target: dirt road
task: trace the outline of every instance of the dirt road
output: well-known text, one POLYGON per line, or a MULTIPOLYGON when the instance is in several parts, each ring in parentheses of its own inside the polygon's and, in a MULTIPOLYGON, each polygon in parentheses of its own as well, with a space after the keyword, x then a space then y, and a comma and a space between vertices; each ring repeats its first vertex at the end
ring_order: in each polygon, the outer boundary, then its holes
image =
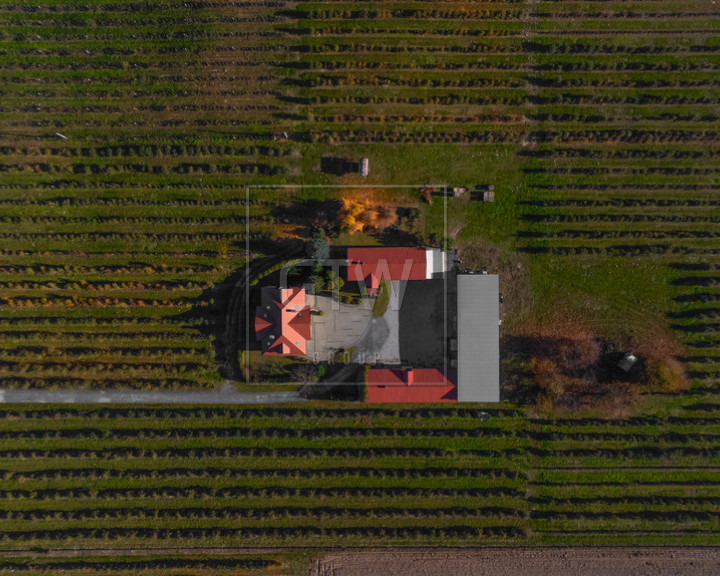
POLYGON ((314 561, 309 576, 436 576, 445 574, 455 576, 709 576, 720 574, 720 549, 615 548, 569 549, 527 549, 419 551, 346 552, 329 554, 314 561))

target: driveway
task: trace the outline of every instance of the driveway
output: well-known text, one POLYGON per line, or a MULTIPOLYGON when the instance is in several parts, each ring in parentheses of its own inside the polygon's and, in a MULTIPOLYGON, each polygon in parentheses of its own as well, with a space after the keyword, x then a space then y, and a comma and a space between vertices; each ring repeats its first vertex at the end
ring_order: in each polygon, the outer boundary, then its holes
POLYGON ((445 279, 433 279, 422 281, 410 281, 404 295, 403 306, 400 316, 399 346, 402 363, 418 367, 435 367, 443 365, 445 361, 445 353, 446 331, 449 338, 452 334, 452 326, 446 326, 446 315, 456 307, 454 290, 449 290, 446 297, 445 279))
POLYGON ((0 390, 0 403, 62 404, 67 403, 88 404, 103 403, 126 404, 270 404, 296 402, 304 400, 296 391, 283 392, 241 393, 227 381, 219 391, 177 391, 83 390, 0 390))
POLYGON ((323 316, 311 315, 312 336, 311 340, 307 341, 307 353, 306 357, 315 362, 322 362, 330 360, 338 350, 345 350, 355 346, 360 338, 366 333, 372 318, 371 308, 363 305, 351 305, 335 302, 330 297, 322 296, 310 296, 308 304, 323 311, 323 316))
POLYGON ((400 364, 399 327, 400 297, 401 285, 399 281, 394 281, 387 283, 391 288, 390 299, 386 312, 382 317, 378 318, 373 317, 368 328, 356 344, 352 362, 376 364, 400 364))

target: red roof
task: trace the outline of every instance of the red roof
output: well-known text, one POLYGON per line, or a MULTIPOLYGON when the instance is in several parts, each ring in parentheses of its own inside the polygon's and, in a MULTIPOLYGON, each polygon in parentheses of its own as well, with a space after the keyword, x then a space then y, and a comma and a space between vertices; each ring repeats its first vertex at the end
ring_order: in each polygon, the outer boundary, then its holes
POLYGON ((261 305, 256 308, 255 325, 256 337, 262 341, 263 354, 272 355, 306 355, 306 341, 311 337, 309 308, 305 302, 305 290, 298 287, 283 289, 266 286, 261 289, 261 305))
POLYGON ((370 274, 364 279, 365 285, 369 292, 373 293, 378 290, 379 286, 379 280, 375 274, 370 274))
POLYGON ((349 281, 366 281, 367 276, 374 275, 381 281, 386 280, 425 280, 427 267, 426 254, 425 248, 395 248, 372 247, 368 248, 348 248, 347 253, 348 262, 347 277, 349 281))
POLYGON ((435 402, 457 402, 457 390, 454 377, 448 375, 437 369, 412 369, 407 371, 399 369, 369 369, 368 374, 366 401, 370 403, 412 403, 435 402))

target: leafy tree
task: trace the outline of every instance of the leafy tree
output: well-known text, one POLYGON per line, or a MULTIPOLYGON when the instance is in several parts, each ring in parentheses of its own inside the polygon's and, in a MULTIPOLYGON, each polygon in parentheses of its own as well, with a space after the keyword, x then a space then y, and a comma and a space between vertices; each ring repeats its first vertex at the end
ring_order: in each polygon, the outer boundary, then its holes
POLYGON ((320 261, 328 259, 330 254, 330 249, 325 232, 321 229, 319 229, 314 236, 308 248, 309 254, 312 259, 320 261))
POLYGON ((319 294, 323 291, 325 284, 325 280, 322 276, 318 275, 314 275, 309 278, 309 282, 313 285, 313 291, 315 294, 319 294))
POLYGON ((341 276, 336 275, 331 269, 327 275, 327 279, 326 290, 331 291, 335 290, 340 291, 343 287, 345 283, 341 276))
POLYGON ((339 223, 342 229, 351 234, 367 229, 380 230, 393 226, 398 220, 396 207, 380 204, 371 199, 359 197, 358 193, 350 191, 341 200, 341 207, 339 213, 339 223))

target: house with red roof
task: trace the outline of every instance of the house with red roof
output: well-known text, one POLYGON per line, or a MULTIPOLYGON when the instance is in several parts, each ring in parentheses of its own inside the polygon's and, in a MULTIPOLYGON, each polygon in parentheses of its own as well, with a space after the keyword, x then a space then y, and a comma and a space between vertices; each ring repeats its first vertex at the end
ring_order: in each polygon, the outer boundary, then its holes
POLYGON ((275 355, 298 356, 305 355, 307 350, 307 340, 311 340, 310 308, 306 303, 306 294, 304 288, 297 287, 283 288, 264 286, 261 290, 261 305, 257 307, 255 318, 255 329, 256 337, 262 342, 262 354, 267 355, 275 355))
MULTIPOLYGON (((329 307, 323 327, 338 326, 343 335, 350 331, 350 345, 359 347, 363 353, 358 358, 372 358, 361 362, 389 368, 367 368, 366 399, 369 403, 500 402, 499 277, 491 274, 459 273, 449 263, 448 254, 436 248, 351 247, 347 249, 347 280, 363 283, 370 294, 376 293, 382 281, 394 284, 390 295, 399 294, 397 306, 378 318, 372 318, 367 308, 367 324, 358 321, 359 316, 352 306, 340 311, 329 307), (390 322, 385 322, 391 310, 393 314, 396 340, 391 340, 390 322)), ((311 308, 307 302, 305 289, 300 287, 279 288, 264 285, 255 316, 255 331, 264 355, 307 356, 309 347, 326 346, 325 332, 311 325, 311 308), (308 347, 314 329, 316 337, 308 347)))
POLYGON ((454 376, 441 370, 433 368, 423 368, 391 369, 386 368, 382 369, 369 369, 367 375, 366 401, 370 403, 416 403, 439 402, 457 402, 457 388, 454 376))
POLYGON ((380 281, 389 281, 424 280, 441 277, 447 272, 447 257, 446 253, 437 248, 399 247, 360 247, 347 249, 347 281, 363 282, 369 294, 376 294, 380 281))

